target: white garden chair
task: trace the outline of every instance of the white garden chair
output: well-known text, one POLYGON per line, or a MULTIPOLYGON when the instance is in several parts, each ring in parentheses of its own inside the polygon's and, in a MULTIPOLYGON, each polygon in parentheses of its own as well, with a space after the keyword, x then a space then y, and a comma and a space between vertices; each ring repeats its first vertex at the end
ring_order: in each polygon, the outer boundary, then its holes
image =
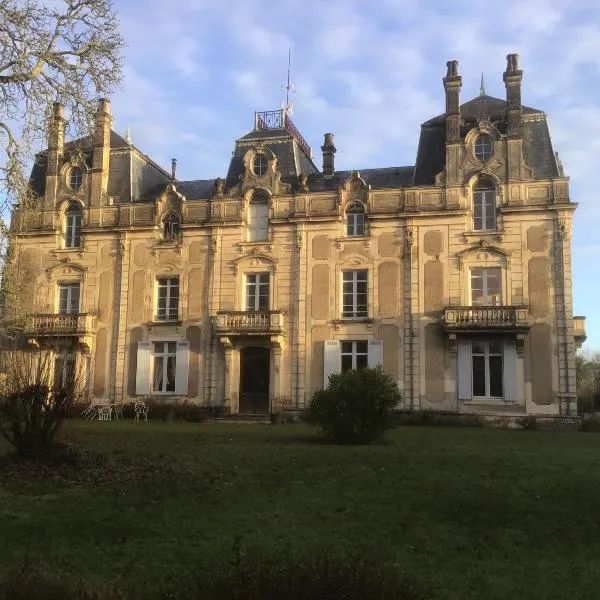
POLYGON ((100 405, 97 407, 98 419, 100 421, 110 421, 112 416, 112 409, 110 405, 100 405))
POLYGON ((135 417, 134 420, 139 422, 143 418, 147 423, 148 419, 148 415, 149 409, 144 402, 136 402, 134 406, 135 417))

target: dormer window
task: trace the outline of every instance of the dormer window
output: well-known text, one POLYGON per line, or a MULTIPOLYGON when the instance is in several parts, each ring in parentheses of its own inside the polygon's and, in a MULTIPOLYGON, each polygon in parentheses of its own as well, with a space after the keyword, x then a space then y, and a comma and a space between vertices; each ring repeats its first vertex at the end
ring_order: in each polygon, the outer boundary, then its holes
POLYGON ((474 154, 477 159, 484 162, 491 158, 493 154, 493 141, 492 137, 488 134, 480 134, 476 139, 474 145, 474 154))
POLYGON ((267 240, 268 236, 269 197, 267 191, 258 189, 254 192, 250 201, 249 207, 248 230, 248 241, 253 242, 267 240))
POLYGON ((476 185, 473 190, 473 229, 476 231, 491 231, 496 229, 496 193, 494 185, 486 179, 482 179, 476 185))
POLYGON ((255 156, 253 160, 252 166, 254 174, 259 177, 262 177, 267 171, 268 166, 268 162, 267 158, 264 154, 260 153, 255 156))
POLYGON ((65 214, 64 246, 66 248, 76 248, 80 246, 81 238, 81 229, 82 217, 80 207, 73 205, 68 208, 65 214))
POLYGON ((172 240, 176 239, 179 234, 180 230, 180 222, 179 217, 175 214, 171 213, 167 213, 162 220, 163 226, 162 230, 163 240, 172 240))
POLYGON ((365 220, 364 207, 359 203, 356 202, 349 205, 346 211, 346 233, 348 237, 359 236, 365 236, 365 220))
POLYGON ((83 180, 83 175, 82 171, 80 167, 75 166, 70 169, 68 176, 69 187, 73 190, 77 190, 81 187, 83 180))

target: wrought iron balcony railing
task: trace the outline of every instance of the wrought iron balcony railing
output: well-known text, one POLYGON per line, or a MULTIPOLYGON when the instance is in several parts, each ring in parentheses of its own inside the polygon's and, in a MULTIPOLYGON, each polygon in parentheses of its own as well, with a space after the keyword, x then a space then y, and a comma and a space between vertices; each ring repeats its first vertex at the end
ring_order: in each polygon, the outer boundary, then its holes
POLYGON ((527 308, 514 306, 462 306, 464 307, 446 308, 444 311, 443 322, 446 329, 470 329, 474 330, 481 329, 507 329, 528 328, 527 314, 528 314, 527 308))
POLYGON ((255 114, 255 129, 259 130, 274 129, 284 129, 288 131, 303 150, 307 156, 312 157, 312 151, 310 146, 300 133, 287 113, 285 109, 278 109, 280 110, 257 112, 255 114))
POLYGON ((226 333, 230 335, 257 334, 271 335, 284 333, 285 321, 285 314, 280 311, 219 311, 215 318, 215 323, 216 331, 220 333, 226 333))
POLYGON ((47 314, 37 313, 26 317, 24 329, 29 333, 40 335, 52 336, 69 335, 85 335, 93 332, 95 324, 95 316, 84 313, 58 314, 47 314))

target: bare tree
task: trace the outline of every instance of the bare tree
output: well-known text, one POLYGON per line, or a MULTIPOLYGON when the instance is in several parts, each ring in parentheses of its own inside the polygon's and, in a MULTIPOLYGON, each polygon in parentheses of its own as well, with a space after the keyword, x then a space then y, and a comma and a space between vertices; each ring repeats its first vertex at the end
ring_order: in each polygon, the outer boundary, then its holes
POLYGON ((62 102, 69 116, 69 135, 74 137, 90 133, 96 98, 109 94, 121 80, 121 52, 123 41, 118 29, 117 18, 109 0, 3 0, 0 4, 0 143, 4 153, 0 158, 0 183, 4 191, 3 214, 15 201, 21 204, 29 199, 28 174, 35 151, 43 147, 46 138, 48 117, 53 101, 62 102))

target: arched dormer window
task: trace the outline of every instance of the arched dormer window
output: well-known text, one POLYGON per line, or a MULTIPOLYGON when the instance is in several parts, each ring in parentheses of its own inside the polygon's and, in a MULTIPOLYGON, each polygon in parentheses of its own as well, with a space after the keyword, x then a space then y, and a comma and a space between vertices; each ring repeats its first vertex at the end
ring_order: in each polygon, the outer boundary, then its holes
POLYGON ((364 207, 359 202, 354 202, 347 207, 346 212, 346 234, 348 237, 357 236, 365 236, 365 220, 364 207))
POLYGON ((491 231, 496 229, 496 189, 492 181, 487 178, 481 178, 476 184, 473 189, 473 229, 476 231, 491 231))
POLYGON ((249 207, 248 230, 248 241, 262 241, 268 239, 269 194, 264 190, 259 189, 254 192, 250 200, 249 207))
POLYGON ((64 248, 75 248, 80 247, 81 237, 81 232, 82 216, 80 207, 73 204, 67 210, 65 214, 64 243, 64 248))
POLYGON ((176 214, 172 213, 167 213, 162 220, 162 235, 164 240, 172 240, 176 239, 179 234, 180 230, 180 222, 179 218, 176 214))

